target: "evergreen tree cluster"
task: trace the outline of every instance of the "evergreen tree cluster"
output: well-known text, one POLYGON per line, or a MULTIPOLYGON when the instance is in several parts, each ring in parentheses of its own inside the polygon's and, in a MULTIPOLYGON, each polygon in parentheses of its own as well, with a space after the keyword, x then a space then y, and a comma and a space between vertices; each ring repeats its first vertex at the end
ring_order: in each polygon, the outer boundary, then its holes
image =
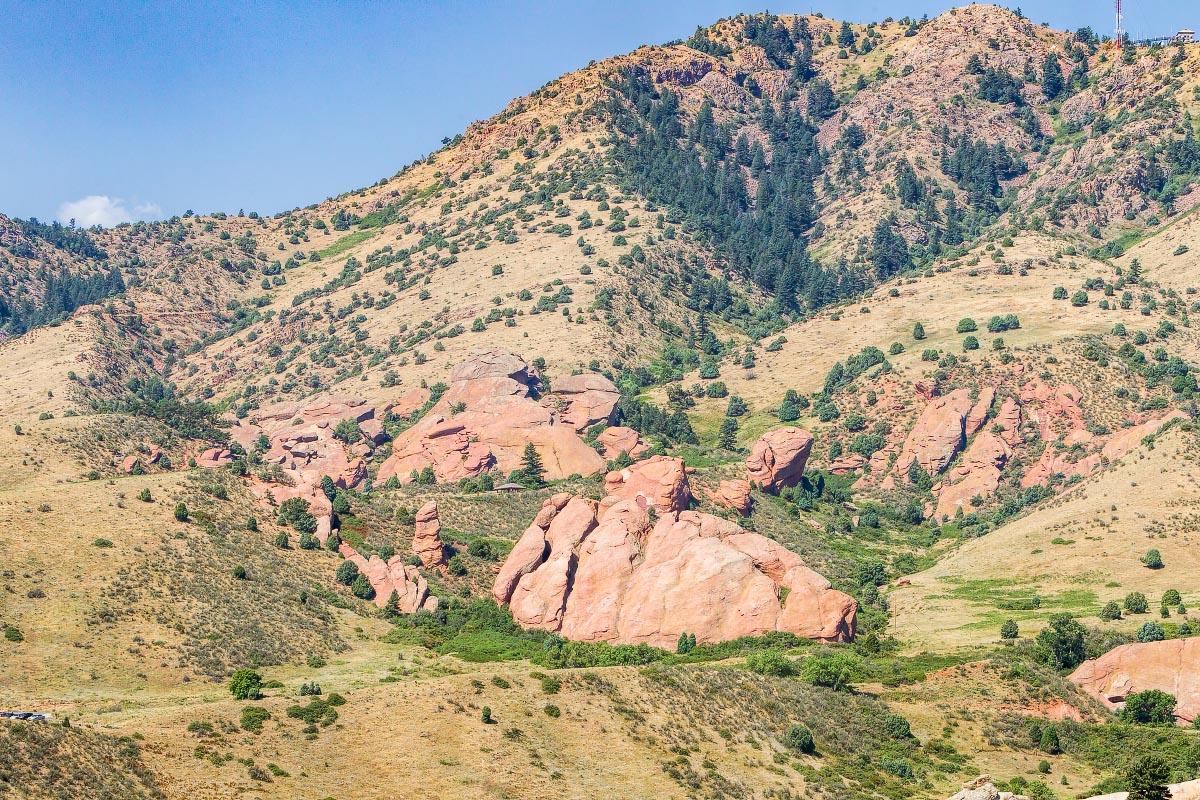
POLYGON ((947 152, 945 148, 941 164, 942 171, 954 180, 957 185, 966 192, 971 206, 987 211, 995 211, 997 207, 995 198, 1002 194, 1000 181, 1017 177, 1027 170, 1025 162, 1008 150, 1001 141, 990 145, 982 139, 976 141, 963 134, 956 140, 947 142, 953 145, 953 152, 947 152))
POLYGON ((31 329, 63 318, 83 306, 125 291, 125 284, 119 269, 114 266, 106 271, 97 271, 87 275, 76 273, 65 267, 53 272, 45 268, 37 275, 44 287, 41 297, 17 301, 6 301, 0 297, 0 326, 16 336, 31 329))

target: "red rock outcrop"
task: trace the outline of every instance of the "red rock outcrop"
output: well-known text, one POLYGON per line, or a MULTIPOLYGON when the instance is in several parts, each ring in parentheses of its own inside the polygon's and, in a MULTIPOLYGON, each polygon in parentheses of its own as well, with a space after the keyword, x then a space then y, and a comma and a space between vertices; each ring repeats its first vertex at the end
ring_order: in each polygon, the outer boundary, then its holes
POLYGON ((354 562, 362 574, 366 575, 375 591, 374 603, 381 608, 385 607, 394 592, 396 596, 396 609, 399 613, 410 614, 420 610, 435 611, 438 605, 438 597, 429 594, 428 584, 415 566, 404 564, 402 557, 397 555, 385 562, 377 555, 372 554, 369 559, 364 557, 348 544, 343 542, 338 548, 343 557, 354 562))
POLYGON ((748 481, 740 479, 721 480, 717 490, 705 490, 708 495, 716 504, 736 511, 743 516, 749 516, 752 507, 751 486, 748 481))
POLYGON ((990 432, 983 432, 978 434, 967 449, 960 464, 948 472, 939 492, 935 515, 939 519, 953 517, 960 507, 966 513, 974 510, 969 501, 976 496, 985 498, 993 493, 999 485, 1003 468, 1014 452, 1003 438, 990 432))
POLYGON ((1175 714, 1178 724, 1190 726, 1200 713, 1200 638, 1186 638, 1143 643, 1131 643, 1114 648, 1098 658, 1085 661, 1068 677, 1074 684, 1112 709, 1121 709, 1128 694, 1154 689, 1164 691, 1177 699, 1175 714))
POLYGON ((745 463, 751 480, 757 483, 766 491, 776 492, 782 488, 794 486, 800 482, 813 444, 813 437, 809 432, 792 426, 787 426, 768 431, 758 439, 745 463))
POLYGON ((700 642, 719 641, 778 630, 825 641, 846 641, 853 636, 857 605, 852 598, 832 589, 824 578, 807 568, 796 554, 774 542, 717 517, 692 511, 664 512, 653 525, 645 508, 632 499, 600 504, 581 498, 560 495, 547 500, 502 567, 492 591, 497 603, 507 603, 519 624, 555 631, 569 639, 673 646, 682 632, 694 633, 700 642))
POLYGON ((965 428, 967 415, 973 406, 968 389, 960 388, 929 402, 906 439, 900 455, 895 464, 894 471, 899 475, 906 474, 914 458, 929 475, 938 475, 943 471, 965 444, 965 428))
POLYGON ((620 395, 619 389, 604 376, 596 373, 583 374, 566 376, 555 381, 551 397, 558 402, 566 403, 566 407, 558 416, 563 423, 573 426, 576 431, 583 432, 593 425, 610 422, 620 395))
POLYGON ((412 550, 421 560, 424 567, 431 568, 444 564, 444 551, 440 535, 440 523, 436 501, 430 500, 420 507, 415 516, 415 530, 412 542, 412 550))
POLYGON ((1022 486, 1044 485, 1052 474, 1060 473, 1069 478, 1076 475, 1087 478, 1103 466, 1132 452, 1146 436, 1159 432, 1165 424, 1175 419, 1187 418, 1183 412, 1174 410, 1158 418, 1118 430, 1097 450, 1085 450, 1080 454, 1069 447, 1074 444, 1085 445, 1090 444, 1097 438, 1085 430, 1074 430, 1066 436, 1061 449, 1052 443, 1047 446, 1039 458, 1027 471, 1020 481, 1022 486))
POLYGON ((641 508, 652 507, 659 511, 668 512, 686 509, 692 497, 687 479, 687 472, 682 459, 663 456, 655 456, 622 469, 609 472, 605 479, 605 491, 614 500, 632 500, 641 508))
POLYGON ((403 483, 410 482, 412 473, 431 467, 438 481, 451 482, 495 469, 505 474, 519 467, 525 444, 533 443, 541 456, 548 479, 594 474, 604 467, 604 460, 578 436, 574 425, 587 426, 604 408, 603 376, 573 376, 584 380, 565 379, 568 387, 580 390, 566 396, 565 414, 572 416, 568 423, 550 403, 544 405, 537 400, 541 381, 519 356, 495 350, 478 352, 451 373, 448 390, 421 420, 398 436, 393 443, 393 453, 381 467, 377 479, 382 482, 393 476, 403 483))
POLYGON ((607 428, 598 436, 598 441, 602 448, 602 455, 609 460, 614 459, 622 452, 636 459, 642 455, 649 448, 641 441, 638 432, 628 427, 615 426, 607 428))

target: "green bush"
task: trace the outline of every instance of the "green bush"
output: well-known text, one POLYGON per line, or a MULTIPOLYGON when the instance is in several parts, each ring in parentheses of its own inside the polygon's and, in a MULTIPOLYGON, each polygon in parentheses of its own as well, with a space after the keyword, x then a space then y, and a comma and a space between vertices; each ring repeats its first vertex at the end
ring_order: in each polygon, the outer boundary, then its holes
POLYGON ((1176 697, 1155 688, 1141 692, 1134 692, 1127 695, 1122 709, 1118 712, 1118 716, 1125 721, 1137 724, 1169 726, 1175 724, 1176 697))
POLYGON ((249 731, 256 734, 261 734, 263 724, 266 720, 271 718, 270 712, 265 708, 254 706, 247 706, 242 709, 240 725, 242 729, 249 731))
POLYGON ((1126 612, 1138 614, 1147 612, 1149 605, 1146 596, 1140 592, 1131 592, 1124 598, 1123 607, 1126 612))
POLYGON ((811 731, 803 725, 797 724, 792 724, 787 730, 784 737, 784 742, 785 746, 794 751, 805 754, 810 754, 814 752, 815 748, 815 743, 811 731))
POLYGON ((907 719, 900 715, 896 714, 889 714, 884 720, 883 728, 890 738, 900 740, 911 738, 911 728, 907 719))
POLYGON ((978 326, 974 320, 970 318, 963 318, 957 323, 956 330, 957 333, 970 333, 978 330, 978 326))
POLYGON ((230 691, 234 698, 240 700, 257 699, 262 683, 262 676, 254 670, 249 668, 238 669, 231 677, 230 684, 230 691))
POLYGON ((179 502, 174 509, 174 517, 177 521, 186 522, 189 520, 189 512, 185 503, 179 502))
POLYGON ((775 650, 764 650, 749 654, 745 662, 747 669, 757 674, 779 677, 789 676, 795 674, 795 663, 775 650))

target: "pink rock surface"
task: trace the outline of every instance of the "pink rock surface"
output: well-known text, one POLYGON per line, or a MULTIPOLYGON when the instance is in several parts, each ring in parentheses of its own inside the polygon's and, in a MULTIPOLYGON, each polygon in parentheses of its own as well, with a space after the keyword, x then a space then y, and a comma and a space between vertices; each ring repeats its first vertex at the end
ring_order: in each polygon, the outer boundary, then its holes
POLYGON ((857 607, 853 599, 830 588, 829 583, 805 566, 799 556, 767 538, 743 530, 733 522, 689 510, 664 513, 652 526, 645 507, 632 498, 599 505, 576 497, 564 503, 551 498, 518 543, 499 573, 492 593, 498 602, 507 602, 520 625, 555 631, 570 639, 673 646, 682 632, 694 633, 699 641, 720 641, 779 629, 830 642, 852 638, 857 607))
POLYGON ((937 475, 941 473, 965 444, 965 432, 966 418, 973 405, 968 389, 961 388, 932 400, 925 408, 906 440, 900 455, 895 464, 894 471, 899 475, 905 475, 914 458, 929 475, 937 475))
POLYGON ((995 387, 985 386, 980 389, 977 400, 968 413, 965 425, 965 435, 968 437, 972 436, 982 428, 987 419, 996 394, 995 387))
POLYGON ((420 557, 424 568, 432 568, 444 564, 444 552, 442 542, 440 538, 440 523, 436 501, 430 500, 420 507, 415 516, 415 529, 412 541, 412 547, 414 554, 420 557))
POLYGON ((751 486, 748 481, 740 479, 721 480, 716 491, 708 490, 707 494, 716 504, 736 511, 743 516, 749 516, 752 507, 751 486))
POLYGON ((745 463, 751 480, 757 483, 766 491, 776 492, 782 488, 794 486, 800 482, 814 440, 810 433, 797 427, 787 426, 768 431, 758 439, 745 463))
POLYGON ((1083 691, 1097 698, 1110 708, 1119 709, 1129 694, 1156 688, 1177 698, 1176 715, 1177 723, 1190 726, 1200 713, 1200 638, 1185 638, 1143 643, 1133 643, 1120 646, 1095 659, 1085 661, 1068 678, 1083 691))
MULTIPOLYGON (((525 362, 513 354, 495 350, 478 352, 452 372, 449 389, 421 420, 397 437, 391 455, 381 467, 377 479, 382 482, 393 476, 405 484, 411 480, 411 474, 431 466, 438 481, 452 482, 491 470, 507 473, 519 467, 525 444, 533 443, 541 455, 548 479, 559 479, 573 474, 592 475, 602 469, 605 461, 579 437, 572 423, 566 423, 554 409, 535 399, 541 383, 525 362)), ((594 412, 596 399, 586 382, 579 382, 584 389, 575 398, 583 405, 567 402, 565 414, 576 408, 575 423, 594 412)))
POLYGON ((648 448, 641 441, 637 431, 627 427, 616 426, 605 429, 598 438, 604 458, 611 460, 615 459, 622 451, 635 459, 641 456, 648 448))
POLYGON ((607 378, 594 372, 560 378, 553 383, 553 397, 567 404, 559 416, 564 423, 572 426, 576 431, 583 432, 593 425, 610 422, 620 395, 619 389, 607 378))
POLYGON ((977 496, 987 499, 999 486, 1003 468, 1012 455, 1012 449, 1001 436, 985 431, 977 435, 965 452, 961 463, 948 473, 939 493, 935 514, 938 519, 953 518, 960 507, 965 514, 975 509, 970 504, 971 499, 977 496))
POLYGON ((692 499, 682 459, 663 456, 654 456, 623 469, 609 472, 604 480, 606 493, 617 500, 633 500, 642 508, 652 507, 664 512, 684 510, 692 499))

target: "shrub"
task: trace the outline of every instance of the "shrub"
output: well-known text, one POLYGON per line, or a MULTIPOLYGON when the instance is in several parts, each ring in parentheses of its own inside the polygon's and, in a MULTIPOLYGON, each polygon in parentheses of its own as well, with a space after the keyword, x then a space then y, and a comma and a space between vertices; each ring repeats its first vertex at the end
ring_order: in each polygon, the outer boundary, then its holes
POLYGON ((481 719, 484 724, 495 724, 495 721, 492 715, 492 712, 489 706, 483 706, 481 712, 481 719))
POLYGON ((888 351, 889 355, 895 356, 903 353, 905 349, 902 343, 898 342, 893 342, 889 347, 888 351))
POLYGON ((232 571, 233 577, 237 580, 247 580, 248 575, 245 567, 239 564, 234 567, 232 571))
POLYGON ((814 752, 815 748, 815 743, 812 734, 808 728, 799 724, 792 724, 787 730, 784 737, 784 742, 785 746, 794 751, 805 754, 810 754, 814 752))
POLYGON ((240 725, 243 729, 256 734, 261 734, 263 724, 266 720, 271 718, 270 712, 265 708, 254 706, 247 706, 242 709, 240 725))
POLYGON ((376 593, 369 580, 365 574, 359 573, 354 579, 350 586, 352 593, 357 597, 364 600, 370 600, 374 599, 376 593))
POLYGON ((978 339, 973 335, 969 335, 964 339, 962 347, 964 351, 978 350, 980 346, 978 339))
POLYGON ((957 333, 970 333, 978 330, 976 322, 970 318, 963 318, 957 323, 956 330, 957 333))
POLYGON ((140 501, 149 503, 153 501, 153 498, 150 491, 151 490, 147 487, 142 488, 137 496, 140 501))
POLYGON ((24 639, 23 633, 16 626, 9 624, 4 627, 4 637, 6 641, 17 643, 22 642, 24 639))
POLYGON ((1072 306, 1081 307, 1088 304, 1088 295, 1086 291, 1079 290, 1072 295, 1070 301, 1072 306))
POLYGON ((1180 593, 1175 589, 1169 589, 1164 594, 1162 598, 1162 605, 1170 607, 1177 607, 1183 602, 1180 593))
POLYGON ((1170 775, 1170 768, 1163 758, 1155 754, 1148 754, 1137 759, 1131 766, 1126 774, 1126 787, 1129 791, 1128 800, 1169 800, 1171 794, 1166 785, 1170 775))
POLYGON ((1139 592, 1130 592, 1124 599, 1123 606, 1125 611, 1131 613, 1146 613, 1149 607, 1147 599, 1143 593, 1139 592))
POLYGON ((232 676, 230 682, 230 690, 235 699, 244 700, 257 699, 262 685, 262 676, 254 670, 249 668, 244 668, 236 671, 232 676))
POLYGON ((1013 640, 1019 637, 1019 631, 1017 623, 1011 619, 1007 619, 1002 625, 1000 629, 1000 635, 1003 640, 1013 640))
POLYGON ((1056 286, 1053 290, 1053 300, 1060 300, 1067 299, 1068 295, 1068 292, 1066 288, 1062 286, 1056 286))
POLYGON ((1165 639, 1165 632, 1163 627, 1159 623, 1152 621, 1144 622, 1137 632, 1137 640, 1142 643, 1157 641, 1161 641, 1165 639))
POLYGON ((187 507, 184 502, 179 502, 174 509, 174 517, 177 521, 186 522, 189 520, 189 513, 187 507))
POLYGON ((1120 605, 1115 601, 1109 601, 1102 609, 1099 615, 1099 619, 1107 621, 1114 621, 1122 618, 1121 609, 1120 605))
POLYGON ((837 653, 827 656, 815 656, 806 659, 802 662, 800 672, 803 679, 807 682, 817 686, 821 686, 837 690, 847 689, 859 663, 856 658, 846 653, 837 653))
POLYGON ((114 546, 112 541, 104 538, 96 538, 92 544, 94 547, 103 548, 110 548, 114 546))
POLYGON ((335 580, 339 583, 346 586, 350 586, 359 575, 359 570, 355 562, 347 559, 340 564, 335 575, 335 580))
POLYGON ((1164 565, 1160 552, 1156 549, 1149 549, 1140 561, 1148 568, 1153 569, 1161 569, 1164 565))
POLYGON ((794 674, 796 664, 776 650, 767 649, 755 652, 748 655, 745 662, 747 669, 757 674, 784 677, 794 674))
POLYGON ((903 716, 896 714, 889 714, 884 720, 883 728, 890 738, 900 740, 909 738, 911 735, 911 728, 909 722, 903 716))
POLYGON ((280 531, 275 535, 273 542, 274 546, 280 549, 288 549, 289 543, 289 539, 288 534, 284 531, 280 531))
POLYGON ((1157 689, 1151 689, 1140 692, 1134 692, 1127 695, 1122 709, 1118 712, 1118 716, 1125 721, 1137 724, 1154 725, 1174 725, 1175 719, 1176 697, 1157 689))
POLYGON ((553 704, 546 704, 543 709, 544 713, 551 718, 557 718, 561 716, 561 711, 559 707, 553 704))
POLYGON ((924 330, 922 323, 916 322, 912 334, 913 339, 919 341, 926 338, 925 328, 924 330))
POLYGON ((447 566, 447 570, 449 574, 460 577, 466 575, 468 571, 466 566, 461 557, 457 553, 449 559, 447 566))
POLYGON ((1067 613, 1053 614, 1049 619, 1049 624, 1036 636, 1036 642, 1043 660, 1058 669, 1067 669, 1075 667, 1085 659, 1084 641, 1087 630, 1067 613))

